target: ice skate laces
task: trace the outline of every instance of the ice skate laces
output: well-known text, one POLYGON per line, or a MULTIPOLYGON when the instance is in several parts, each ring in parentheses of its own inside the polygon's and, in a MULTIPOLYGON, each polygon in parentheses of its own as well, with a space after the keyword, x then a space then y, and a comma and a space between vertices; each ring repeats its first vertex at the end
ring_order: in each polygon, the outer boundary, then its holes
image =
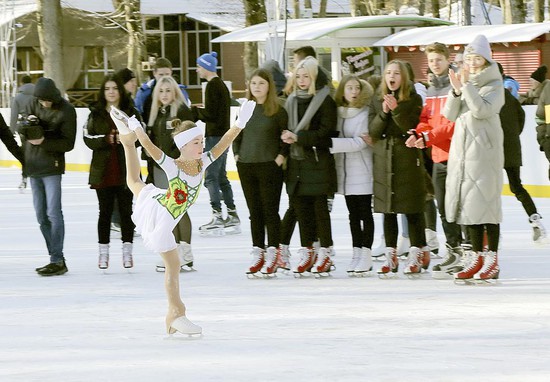
POLYGON ((421 252, 419 248, 411 248, 411 249, 408 254, 406 267, 412 268, 413 267, 420 267, 421 265, 419 261, 419 259, 421 252))

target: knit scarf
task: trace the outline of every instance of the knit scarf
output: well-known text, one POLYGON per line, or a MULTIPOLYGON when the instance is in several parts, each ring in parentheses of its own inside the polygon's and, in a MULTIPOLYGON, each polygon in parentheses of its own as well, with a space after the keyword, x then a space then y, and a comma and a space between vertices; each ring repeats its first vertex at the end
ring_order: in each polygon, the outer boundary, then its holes
MULTIPOLYGON (((291 94, 287 99, 285 106, 288 113, 288 129, 296 134, 303 130, 308 130, 311 120, 329 94, 329 88, 325 86, 315 94, 307 108, 305 113, 301 120, 298 121, 298 101, 296 98, 301 98, 312 97, 305 92, 299 90, 296 92, 291 94)), ((305 159, 303 147, 294 142, 290 148, 290 153, 292 159, 301 160, 305 159)))

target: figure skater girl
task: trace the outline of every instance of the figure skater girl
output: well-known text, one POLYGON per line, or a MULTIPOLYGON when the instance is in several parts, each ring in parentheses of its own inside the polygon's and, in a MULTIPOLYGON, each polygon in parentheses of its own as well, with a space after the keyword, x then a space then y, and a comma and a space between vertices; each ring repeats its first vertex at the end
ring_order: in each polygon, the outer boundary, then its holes
POLYGON ((177 245, 172 231, 189 208, 197 199, 202 182, 205 169, 223 154, 247 123, 255 108, 255 101, 246 101, 241 107, 238 118, 233 127, 227 131, 218 144, 207 152, 203 152, 204 135, 202 130, 191 121, 175 122, 173 138, 181 154, 176 160, 169 157, 153 144, 135 116, 129 117, 124 113, 113 107, 110 114, 120 133, 120 140, 124 147, 126 162, 128 186, 137 199, 132 217, 136 226, 136 230, 141 234, 145 246, 152 251, 160 253, 166 266, 165 279, 165 287, 168 299, 168 312, 166 318, 166 328, 170 335, 177 331, 183 334, 202 334, 202 328, 192 323, 186 316, 186 309, 179 292, 179 277, 180 263, 177 250, 177 245), (168 190, 158 188, 152 184, 145 184, 140 177, 140 163, 135 146, 136 139, 165 172, 169 181, 168 190))

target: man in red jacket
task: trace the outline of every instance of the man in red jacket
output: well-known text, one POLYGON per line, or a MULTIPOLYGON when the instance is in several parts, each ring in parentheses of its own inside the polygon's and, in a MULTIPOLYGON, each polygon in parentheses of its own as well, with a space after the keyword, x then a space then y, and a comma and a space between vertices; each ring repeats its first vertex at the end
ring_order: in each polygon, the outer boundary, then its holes
POLYGON ((425 52, 427 56, 429 68, 433 74, 431 83, 427 91, 426 103, 423 108, 419 123, 414 134, 407 140, 407 146, 421 148, 431 148, 431 156, 434 163, 432 177, 437 204, 446 238, 447 252, 442 262, 433 267, 432 272, 434 278, 448 277, 447 271, 459 264, 463 251, 461 247, 462 237, 461 226, 455 223, 451 223, 446 220, 445 207, 445 185, 447 174, 447 163, 451 141, 454 130, 454 123, 446 119, 442 113, 451 87, 448 74, 450 66, 448 47, 440 43, 434 43, 426 47, 425 52))

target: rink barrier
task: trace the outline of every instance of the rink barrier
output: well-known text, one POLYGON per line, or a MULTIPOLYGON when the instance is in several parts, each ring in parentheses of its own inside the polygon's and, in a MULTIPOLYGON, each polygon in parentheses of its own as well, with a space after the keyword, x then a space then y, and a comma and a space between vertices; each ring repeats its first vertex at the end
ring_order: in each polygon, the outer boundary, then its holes
MULTIPOLYGON (((536 140, 536 128, 535 119, 536 105, 527 105, 523 107, 526 113, 526 124, 521 136, 523 165, 521 169, 521 178, 524 186, 533 197, 550 197, 550 183, 548 177, 548 161, 543 152, 539 151, 539 146, 536 140)), ((66 154, 66 171, 89 172, 89 165, 91 161, 92 151, 83 142, 83 128, 90 110, 86 108, 77 108, 77 137, 74 149, 66 154)), ((8 152, 4 145, 0 145, 0 167, 8 167, 19 166, 19 162, 8 152)), ((227 162, 227 172, 230 180, 239 180, 233 154, 230 147, 227 162)), ((0 107, 0 112, 8 124, 10 119, 10 109, 0 107)), ((503 195, 512 195, 508 186, 505 182, 503 189, 503 195)), ((232 121, 236 118, 237 107, 232 107, 232 121)), ((146 175, 146 163, 142 160, 142 171, 146 175)), ((204 128, 204 124, 200 122, 196 124, 204 128)), ((504 178, 507 182, 506 175, 504 178)))

